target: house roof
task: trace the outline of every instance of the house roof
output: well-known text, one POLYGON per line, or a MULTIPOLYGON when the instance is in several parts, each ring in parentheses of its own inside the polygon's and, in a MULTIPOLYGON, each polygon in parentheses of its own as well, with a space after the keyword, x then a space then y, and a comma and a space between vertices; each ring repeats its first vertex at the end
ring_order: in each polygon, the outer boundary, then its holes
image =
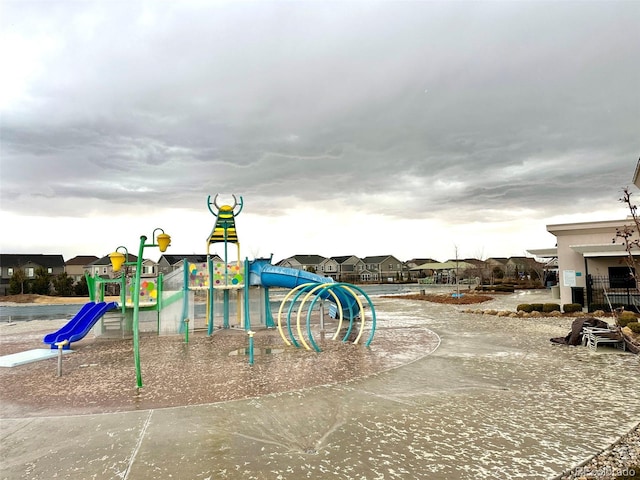
POLYGON ((335 261, 339 264, 341 264, 345 262, 350 259, 356 257, 353 255, 347 255, 345 256, 336 256, 330 257, 331 259, 335 261))
POLYGON ((301 264, 306 265, 318 265, 327 259, 320 255, 311 254, 309 255, 296 255, 283 260, 287 260, 292 258, 301 264))
POLYGON ((53 268, 60 267, 64 267, 65 262, 62 255, 34 254, 0 254, 0 266, 5 267, 19 267, 31 263, 44 267, 49 267, 53 268))
POLYGON ((91 255, 80 255, 66 261, 66 265, 69 266, 76 265, 83 266, 88 265, 97 260, 98 260, 98 257, 91 255))
POLYGON ((368 256, 364 258, 363 259, 364 262, 368 264, 378 264, 383 262, 387 259, 393 257, 394 259, 393 255, 383 255, 379 256, 368 256))
POLYGON ((409 264, 412 263, 416 265, 420 265, 426 263, 438 263, 435 259, 429 258, 414 258, 406 261, 405 264, 409 264))
POLYGON ((499 263, 503 265, 507 264, 508 258, 504 257, 492 257, 487 259, 487 262, 492 263, 499 263))

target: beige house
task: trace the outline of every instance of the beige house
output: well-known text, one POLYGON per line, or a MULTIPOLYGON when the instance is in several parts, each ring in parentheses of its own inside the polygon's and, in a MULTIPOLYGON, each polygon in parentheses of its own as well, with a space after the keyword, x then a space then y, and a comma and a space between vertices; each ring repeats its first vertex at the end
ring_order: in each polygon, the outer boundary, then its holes
MULTIPOLYGON (((640 251, 632 249, 628 252, 623 241, 615 234, 626 226, 633 226, 636 231, 632 216, 625 219, 552 225, 547 225, 547 230, 557 238, 556 248, 528 250, 534 256, 545 258, 557 258, 557 263, 561 304, 581 303, 585 309, 591 311, 604 307, 616 307, 621 305, 628 309, 640 311, 640 298, 634 277, 636 273, 632 258, 638 259, 640 251)), ((640 160, 638 160, 633 179, 633 184, 640 188, 640 160)))
MULTIPOLYGON (((638 295, 629 289, 635 290, 635 285, 631 280, 628 262, 629 254, 619 239, 614 243, 616 231, 631 223, 631 219, 549 225, 546 229, 557 238, 557 248, 530 250, 528 252, 538 257, 557 257, 561 304, 572 303, 581 303, 585 309, 592 310, 608 306, 608 303, 625 305, 628 309, 634 305, 638 295)), ((633 251, 634 255, 640 255, 640 251, 633 251)))
POLYGON ((345 256, 336 256, 332 257, 323 263, 323 274, 341 282, 367 281, 371 280, 369 271, 368 273, 367 271, 364 279, 363 275, 367 269, 363 260, 353 255, 349 255, 345 256))
POLYGON ((91 255, 84 255, 80 256, 76 256, 66 262, 65 263, 65 271, 69 277, 70 277, 76 282, 80 281, 84 277, 85 271, 90 271, 89 265, 94 262, 98 260, 98 257, 91 255))
POLYGON ((318 255, 313 254, 309 255, 295 255, 284 259, 277 263, 278 265, 284 267, 297 269, 320 274, 322 273, 322 269, 321 265, 327 260, 325 257, 318 255))

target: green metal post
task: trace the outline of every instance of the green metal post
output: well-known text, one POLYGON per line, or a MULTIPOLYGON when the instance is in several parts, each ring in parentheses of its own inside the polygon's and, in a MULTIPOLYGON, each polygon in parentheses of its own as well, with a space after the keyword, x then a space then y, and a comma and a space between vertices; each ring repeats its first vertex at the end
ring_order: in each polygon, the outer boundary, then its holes
POLYGON ((208 289, 209 297, 208 325, 208 336, 212 336, 214 325, 213 326, 214 319, 214 307, 215 301, 214 290, 213 281, 214 283, 213 269, 213 265, 212 260, 208 254, 207 257, 207 264, 209 280, 209 285, 208 289))
MULTIPOLYGON (((189 300, 189 289, 188 285, 189 279, 188 265, 188 261, 185 257, 183 260, 183 299, 182 316, 178 334, 179 333, 182 333, 182 329, 185 327, 184 320, 188 318, 189 300)), ((188 323, 186 326, 188 327, 188 323)))
POLYGON ((157 330, 159 336, 161 327, 161 319, 160 315, 163 307, 163 274, 159 272, 157 279, 157 296, 156 300, 157 318, 157 330))
POLYGON ((245 330, 250 330, 250 318, 249 307, 250 309, 249 294, 250 291, 249 286, 249 263, 248 258, 245 258, 244 265, 244 318, 245 330))
POLYGON ((139 315, 140 307, 139 302, 141 279, 142 259, 145 246, 146 236, 142 235, 140 238, 140 242, 138 256, 136 264, 136 271, 135 276, 133 298, 134 302, 133 321, 133 336, 134 358, 136 373, 136 380, 137 388, 139 389, 143 387, 141 371, 139 345, 139 315))

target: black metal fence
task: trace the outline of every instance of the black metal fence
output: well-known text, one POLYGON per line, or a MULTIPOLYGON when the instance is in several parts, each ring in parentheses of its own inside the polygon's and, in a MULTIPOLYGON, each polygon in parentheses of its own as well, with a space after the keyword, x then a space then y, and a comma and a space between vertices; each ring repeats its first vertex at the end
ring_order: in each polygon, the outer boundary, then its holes
POLYGON ((618 287, 619 283, 615 279, 611 279, 607 276, 595 276, 589 275, 587 279, 587 285, 586 289, 587 297, 587 306, 589 311, 602 310, 608 311, 612 308, 624 307, 625 310, 630 310, 636 312, 640 312, 640 291, 629 283, 624 287, 618 287))

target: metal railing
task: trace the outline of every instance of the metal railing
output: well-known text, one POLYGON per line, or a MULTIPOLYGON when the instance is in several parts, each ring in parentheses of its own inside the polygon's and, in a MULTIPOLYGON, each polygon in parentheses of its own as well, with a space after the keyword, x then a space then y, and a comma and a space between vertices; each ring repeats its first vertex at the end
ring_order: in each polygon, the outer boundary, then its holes
POLYGON ((612 288, 609 276, 597 276, 589 275, 587 283, 587 299, 589 311, 592 311, 600 309, 608 311, 612 308, 624 307, 624 309, 636 312, 640 312, 640 290, 631 286, 620 288, 612 288))

